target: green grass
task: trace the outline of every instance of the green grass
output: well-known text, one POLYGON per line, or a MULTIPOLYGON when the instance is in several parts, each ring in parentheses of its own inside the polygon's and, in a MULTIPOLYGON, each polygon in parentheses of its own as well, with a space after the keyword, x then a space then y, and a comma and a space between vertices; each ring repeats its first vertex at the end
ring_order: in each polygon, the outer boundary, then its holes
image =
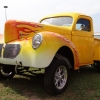
POLYGON ((28 77, 16 75, 15 76, 12 80, 1 80, 0 83, 0 100, 100 100, 100 73, 96 72, 97 71, 93 68, 82 68, 79 73, 77 72, 71 72, 71 75, 69 84, 67 89, 66 90, 66 91, 59 95, 53 96, 46 93, 45 92, 44 90, 43 77, 36 77, 34 76, 30 78, 28 77))

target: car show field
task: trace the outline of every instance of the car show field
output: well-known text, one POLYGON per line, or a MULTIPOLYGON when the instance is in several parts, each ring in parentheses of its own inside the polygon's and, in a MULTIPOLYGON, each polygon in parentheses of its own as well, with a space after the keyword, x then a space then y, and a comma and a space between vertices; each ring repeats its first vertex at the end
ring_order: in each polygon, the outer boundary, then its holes
POLYGON ((12 80, 8 80, 4 81, 5 80, 0 80, 0 100, 15 100, 16 97, 16 100, 99 100, 100 98, 100 87, 99 83, 100 83, 99 77, 100 79, 100 74, 96 72, 97 71, 93 69, 95 68, 86 67, 81 69, 80 72, 72 72, 70 82, 68 88, 65 92, 60 95, 54 96, 48 94, 44 92, 44 90, 43 75, 41 78, 39 75, 38 80, 36 75, 36 77, 31 76, 31 79, 30 77, 15 75, 15 76, 12 80))

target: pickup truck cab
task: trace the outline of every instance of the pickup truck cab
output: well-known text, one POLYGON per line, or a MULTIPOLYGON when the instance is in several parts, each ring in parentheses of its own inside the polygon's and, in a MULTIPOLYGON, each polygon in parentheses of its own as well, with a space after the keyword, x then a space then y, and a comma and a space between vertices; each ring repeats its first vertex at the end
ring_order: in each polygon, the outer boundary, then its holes
POLYGON ((70 76, 69 71, 71 70, 69 69, 79 70, 81 66, 88 65, 93 65, 93 63, 99 72, 100 70, 100 39, 94 38, 93 23, 92 18, 89 16, 83 14, 77 13, 63 13, 61 14, 55 14, 47 16, 41 19, 39 23, 20 21, 14 20, 10 20, 5 23, 4 40, 4 42, 0 42, 0 77, 4 79, 8 79, 12 78, 15 74, 25 70, 36 74, 36 72, 39 73, 43 73, 44 75, 44 86, 46 91, 51 94, 59 94, 63 92, 67 87, 70 76), (29 69, 33 68, 33 70, 29 69))

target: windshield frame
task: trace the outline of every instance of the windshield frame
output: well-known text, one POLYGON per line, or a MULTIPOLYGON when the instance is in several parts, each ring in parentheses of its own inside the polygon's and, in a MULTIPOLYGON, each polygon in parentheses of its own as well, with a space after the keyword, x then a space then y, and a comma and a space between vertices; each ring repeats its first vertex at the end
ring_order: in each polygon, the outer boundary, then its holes
POLYGON ((55 16, 51 17, 48 17, 41 20, 40 21, 41 24, 45 24, 41 22, 47 19, 55 18, 66 17, 64 18, 68 17, 72 18, 72 20, 71 25, 66 25, 68 24, 64 25, 57 25, 51 24, 47 24, 45 25, 50 25, 59 26, 63 26, 72 27, 74 20, 75 19, 71 16, 55 16))

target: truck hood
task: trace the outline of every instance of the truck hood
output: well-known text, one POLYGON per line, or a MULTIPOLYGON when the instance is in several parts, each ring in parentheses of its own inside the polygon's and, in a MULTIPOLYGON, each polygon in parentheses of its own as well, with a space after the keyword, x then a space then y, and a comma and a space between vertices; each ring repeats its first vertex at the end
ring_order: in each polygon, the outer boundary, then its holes
POLYGON ((71 29, 68 27, 58 26, 50 25, 46 25, 39 23, 31 22, 19 21, 13 20, 9 20, 5 23, 4 38, 5 43, 6 43, 16 40, 20 40, 20 39, 32 37, 37 33, 44 31, 54 32, 65 35, 66 34, 71 34, 71 30, 70 32, 71 29))

